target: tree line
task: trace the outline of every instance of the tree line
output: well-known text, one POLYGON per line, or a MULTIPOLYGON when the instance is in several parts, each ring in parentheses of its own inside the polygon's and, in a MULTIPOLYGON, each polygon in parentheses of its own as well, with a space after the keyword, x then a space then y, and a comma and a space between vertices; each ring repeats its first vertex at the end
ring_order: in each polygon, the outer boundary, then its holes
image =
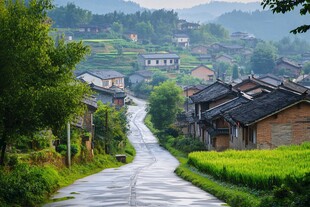
MULTIPOLYGON (((65 6, 56 7, 48 13, 49 17, 53 20, 53 27, 60 28, 77 28, 83 26, 90 26, 102 28, 109 28, 118 35, 129 33, 137 33, 139 38, 140 39, 147 43, 159 44, 171 42, 172 35, 175 33, 180 32, 178 26, 179 18, 177 13, 172 10, 164 10, 164 9, 152 11, 148 10, 140 11, 130 14, 126 14, 122 12, 115 12, 104 14, 93 14, 89 11, 78 7, 73 3, 69 3, 65 6)), ((206 43, 215 42, 221 39, 228 39, 229 35, 229 31, 217 24, 206 24, 195 30, 181 31, 187 34, 191 37, 191 43, 206 43)))

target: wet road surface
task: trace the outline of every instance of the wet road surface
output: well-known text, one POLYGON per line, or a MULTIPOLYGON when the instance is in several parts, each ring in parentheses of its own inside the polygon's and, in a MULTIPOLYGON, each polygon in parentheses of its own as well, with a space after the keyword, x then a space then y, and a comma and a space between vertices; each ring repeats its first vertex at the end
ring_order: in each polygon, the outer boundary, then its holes
POLYGON ((64 201, 47 204, 45 207, 63 207, 67 206, 82 207, 100 207, 106 206, 111 207, 115 206, 120 207, 138 206, 153 207, 171 207, 186 206, 205 207, 222 206, 223 202, 211 195, 194 186, 190 183, 181 179, 174 174, 174 170, 179 164, 177 160, 165 150, 159 146, 156 139, 144 124, 143 120, 146 114, 145 109, 145 102, 141 100, 133 99, 137 106, 129 106, 130 132, 128 136, 130 140, 136 149, 136 157, 132 163, 115 169, 107 169, 95 174, 76 181, 75 183, 67 187, 60 189, 57 194, 52 198, 62 198, 68 196, 72 196, 75 198, 64 201))

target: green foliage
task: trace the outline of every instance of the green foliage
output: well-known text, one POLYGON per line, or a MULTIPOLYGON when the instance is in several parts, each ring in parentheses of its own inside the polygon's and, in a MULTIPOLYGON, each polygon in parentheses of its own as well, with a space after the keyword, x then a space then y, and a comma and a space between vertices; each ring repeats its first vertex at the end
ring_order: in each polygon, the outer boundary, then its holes
MULTIPOLYGON (((67 145, 65 144, 60 144, 59 146, 58 144, 56 151, 57 149, 57 152, 64 156, 68 155, 67 154, 67 145)), ((71 156, 74 157, 77 153, 78 155, 79 150, 79 146, 76 144, 71 144, 70 149, 71 147, 71 156)))
MULTIPOLYGON (((0 68, 1 73, 0 80, 0 91, 1 95, 0 102, 0 144, 4 152, 7 144, 12 144, 23 135, 31 137, 34 133, 43 129, 51 128, 55 134, 60 131, 63 126, 76 115, 83 112, 83 104, 81 101, 84 95, 89 92, 88 88, 74 78, 73 71, 76 65, 84 56, 88 52, 88 48, 79 43, 70 42, 72 43, 65 44, 64 40, 59 40, 56 45, 53 40, 49 35, 50 27, 46 12, 51 6, 50 0, 43 0, 31 1, 27 6, 21 1, 8 1, 1 1, 0 6, 0 22, 1 26, 0 41, 0 57, 1 61, 0 68)), ((0 163, 3 161, 2 156, 0 163)))
POLYGON ((282 55, 285 55, 303 53, 309 51, 310 47, 309 42, 308 42, 305 40, 300 39, 296 37, 295 37, 293 41, 289 37, 285 37, 283 38, 277 42, 274 43, 275 47, 278 49, 278 53, 282 55))
POLYGON ((189 163, 202 171, 212 175, 219 179, 227 181, 232 183, 245 185, 252 188, 269 190, 274 186, 280 186, 286 182, 288 176, 293 175, 296 181, 303 179, 306 173, 309 172, 310 154, 309 143, 305 143, 300 146, 285 147, 273 150, 263 150, 241 151, 230 150, 223 152, 196 152, 189 154, 189 163))
POLYGON ((236 65, 234 65, 232 71, 232 78, 233 80, 239 78, 238 66, 236 65))
POLYGON ((218 198, 228 203, 230 205, 228 206, 237 207, 258 207, 260 204, 260 199, 257 197, 253 195, 248 191, 235 189, 234 187, 224 186, 221 185, 200 174, 194 172, 190 170, 191 169, 184 164, 182 164, 175 171, 177 175, 197 186, 202 189, 212 194, 218 198))
POLYGON ((167 127, 175 121, 177 113, 180 111, 184 100, 182 96, 182 91, 174 82, 170 81, 166 81, 158 86, 155 86, 154 89, 149 98, 149 112, 152 116, 152 121, 156 129, 163 129, 167 127))
POLYGON ((148 97, 150 94, 153 88, 151 85, 144 82, 139 82, 141 83, 136 84, 132 89, 135 94, 139 97, 148 97))
POLYGON ((98 108, 94 115, 94 123, 96 127, 96 132, 95 137, 96 143, 96 147, 100 148, 100 144, 104 149, 105 153, 112 154, 123 148, 125 146, 126 138, 126 133, 128 129, 127 126, 126 109, 123 108, 119 110, 112 106, 106 105, 101 102, 98 102, 98 108))
POLYGON ((184 74, 178 74, 176 80, 177 84, 180 85, 186 86, 187 85, 194 85, 201 84, 202 80, 194 77, 190 75, 184 74))
POLYGON ((0 181, 1 185, 0 192, 0 200, 9 205, 24 206, 35 206, 38 204, 43 202, 58 186, 58 181, 59 177, 57 173, 53 168, 47 167, 43 168, 34 166, 30 166, 26 164, 19 164, 10 171, 5 171, 2 169, 0 169, 0 181))
POLYGON ((263 207, 286 207, 288 206, 293 207, 306 206, 309 204, 310 200, 310 174, 309 172, 301 179, 297 179, 296 177, 292 176, 287 176, 285 180, 285 183, 283 184, 279 187, 276 186, 273 190, 271 195, 263 199, 260 206, 263 207))
POLYGON ((303 66, 304 75, 305 74, 310 74, 310 62, 306 62, 303 66))
POLYGON ((48 15, 52 18, 56 25, 54 25, 58 27, 69 28, 75 28, 78 26, 87 24, 91 21, 92 15, 90 11, 85 10, 78 7, 73 3, 67 3, 66 7, 62 6, 56 9, 51 10, 48 15))
POLYGON ((210 44, 218 41, 222 41, 228 39, 229 37, 229 32, 225 28, 218 24, 208 23, 210 24, 205 24, 201 25, 199 29, 190 31, 190 35, 191 41, 193 44, 210 44))
POLYGON ((258 43, 254 50, 253 55, 252 53, 251 61, 252 67, 251 67, 255 74, 261 74, 272 73, 273 69, 274 69, 276 56, 276 48, 272 45, 268 43, 264 42, 265 43, 258 43))
POLYGON ((157 86, 159 85, 167 80, 168 80, 168 79, 167 75, 162 72, 158 71, 154 73, 152 77, 152 80, 151 85, 153 86, 157 86))
POLYGON ((196 151, 203 151, 206 149, 203 143, 197 139, 195 139, 191 137, 180 136, 176 138, 175 138, 173 143, 172 146, 177 149, 187 154, 196 151))

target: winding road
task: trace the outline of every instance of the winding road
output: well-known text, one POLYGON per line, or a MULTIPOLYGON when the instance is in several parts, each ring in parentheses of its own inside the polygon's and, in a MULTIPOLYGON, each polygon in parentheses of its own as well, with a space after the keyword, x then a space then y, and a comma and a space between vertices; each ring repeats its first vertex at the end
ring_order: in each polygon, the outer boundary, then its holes
POLYGON ((136 157, 132 163, 123 166, 119 168, 103 170, 99 173, 78 180, 73 184, 67 187, 60 189, 57 194, 52 198, 60 198, 73 195, 74 199, 72 199, 48 204, 44 207, 63 207, 67 206, 78 207, 86 207, 105 206, 111 207, 115 206, 120 207, 138 206, 149 207, 161 206, 165 207, 194 206, 196 207, 201 206, 205 207, 222 206, 224 203, 218 199, 176 176, 174 173, 175 168, 179 165, 178 161, 164 149, 158 145, 157 140, 143 122, 146 113, 145 108, 147 102, 133 98, 137 106, 129 106, 129 110, 130 132, 128 136, 136 151, 136 157))

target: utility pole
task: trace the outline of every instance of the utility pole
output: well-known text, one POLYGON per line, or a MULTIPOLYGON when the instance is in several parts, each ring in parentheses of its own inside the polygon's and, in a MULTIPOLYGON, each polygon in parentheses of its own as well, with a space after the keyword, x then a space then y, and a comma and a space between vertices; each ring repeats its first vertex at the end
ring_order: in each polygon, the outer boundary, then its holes
POLYGON ((68 122, 67 125, 67 154, 68 168, 71 169, 71 146, 70 135, 71 137, 70 130, 70 122, 68 122))
POLYGON ((108 109, 106 109, 106 113, 105 116, 106 114, 105 121, 105 131, 106 135, 105 140, 105 153, 108 154, 109 153, 108 150, 109 152, 108 147, 109 142, 108 138, 109 134, 108 136, 108 109))

